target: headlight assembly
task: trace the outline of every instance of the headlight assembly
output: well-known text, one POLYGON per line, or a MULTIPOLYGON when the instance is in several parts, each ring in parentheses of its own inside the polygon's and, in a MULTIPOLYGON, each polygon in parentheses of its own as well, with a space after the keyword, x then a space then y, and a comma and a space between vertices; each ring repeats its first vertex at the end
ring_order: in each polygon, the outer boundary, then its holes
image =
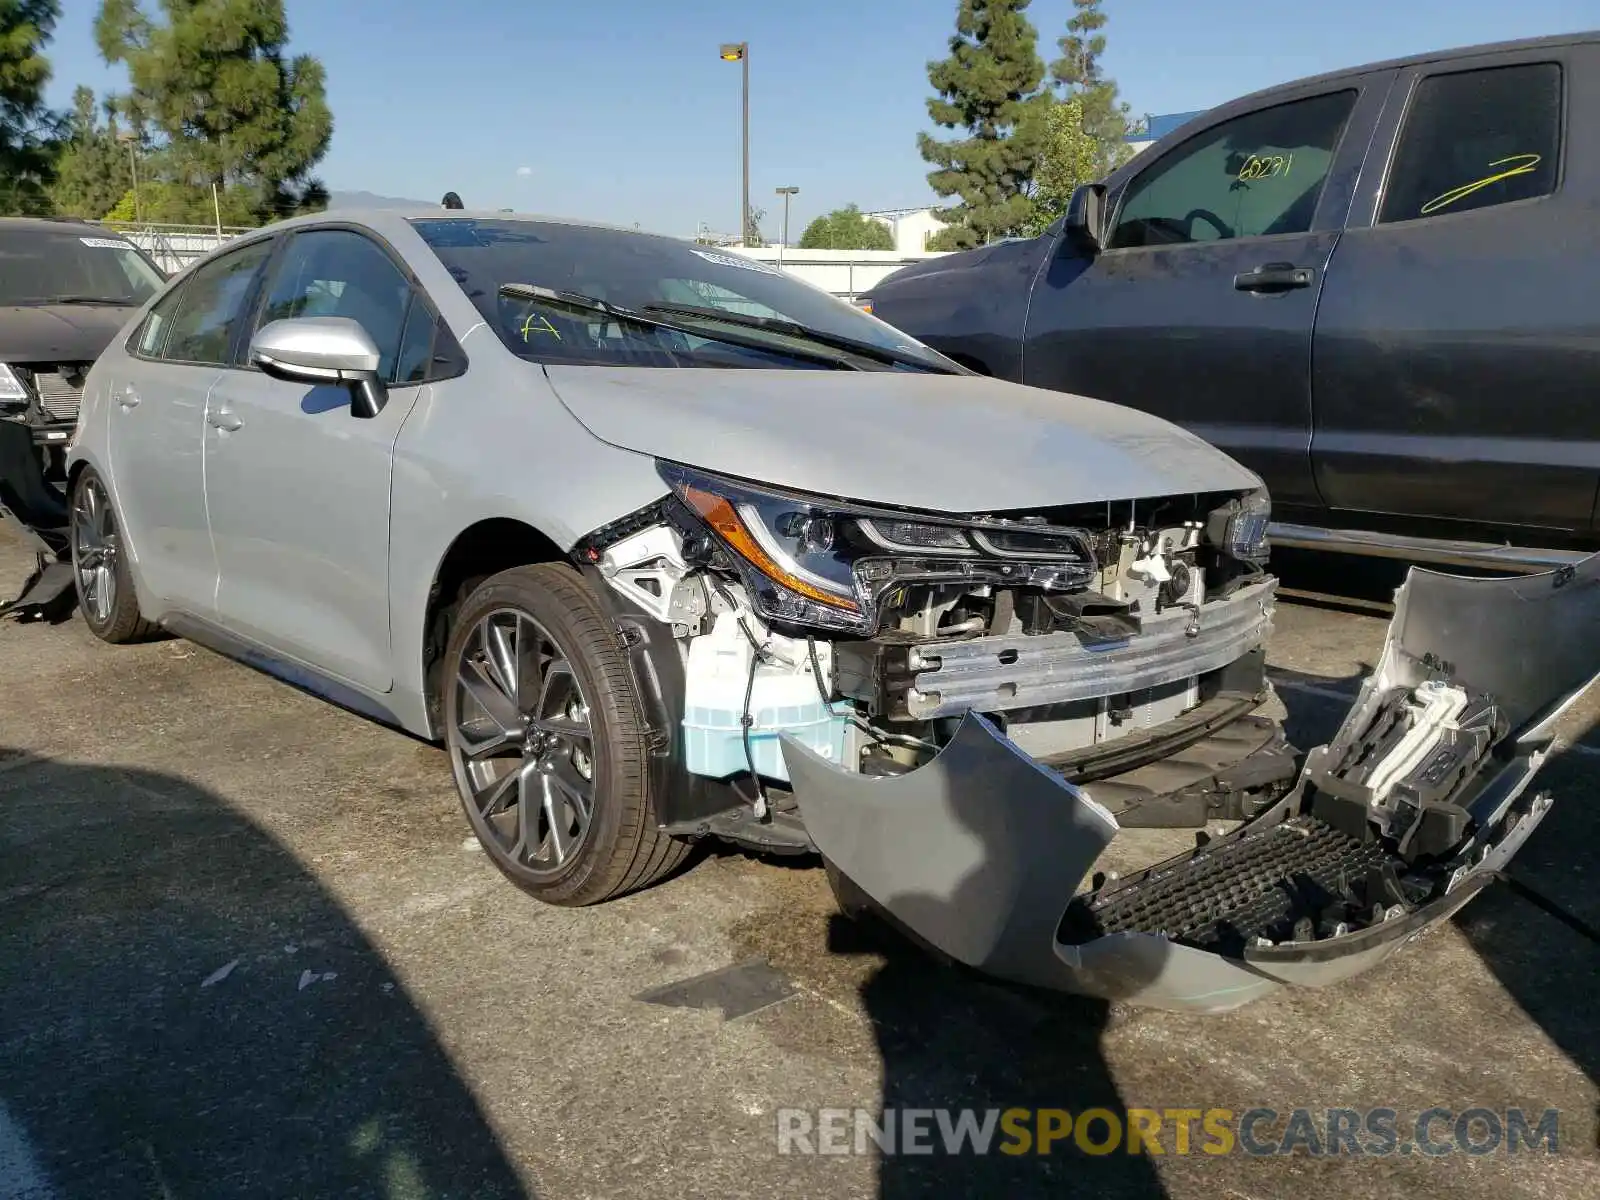
POLYGON ((666 484, 729 554, 760 614, 769 619, 844 631, 874 633, 882 597, 903 584, 955 582, 1027 586, 1065 590, 1083 587, 1094 577, 1095 561, 1087 535, 1080 530, 1031 522, 909 514, 803 495, 729 479, 667 462, 657 466, 666 484))
POLYGON ((27 407, 31 394, 13 369, 4 362, 0 362, 0 407, 27 407))

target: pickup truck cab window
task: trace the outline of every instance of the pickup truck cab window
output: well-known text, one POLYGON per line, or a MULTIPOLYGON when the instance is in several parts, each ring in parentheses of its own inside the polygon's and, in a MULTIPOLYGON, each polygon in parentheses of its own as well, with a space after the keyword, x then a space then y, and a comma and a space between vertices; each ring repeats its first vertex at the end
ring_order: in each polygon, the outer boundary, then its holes
POLYGON ((1462 212, 1549 195, 1555 189, 1560 148, 1562 77, 1557 63, 1534 63, 1429 76, 1418 83, 1399 141, 1382 203, 1381 224, 1462 212))
POLYGON ((1128 186, 1108 247, 1116 249, 1308 232, 1337 146, 1354 105, 1357 92, 1345 90, 1251 112, 1211 128, 1165 154, 1128 186))

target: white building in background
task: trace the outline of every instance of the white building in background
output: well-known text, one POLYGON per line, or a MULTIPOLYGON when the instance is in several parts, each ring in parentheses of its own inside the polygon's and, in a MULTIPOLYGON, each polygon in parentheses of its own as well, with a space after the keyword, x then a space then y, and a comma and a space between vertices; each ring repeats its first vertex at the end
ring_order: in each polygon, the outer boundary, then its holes
POLYGON ((926 252, 929 239, 946 225, 933 215, 933 209, 924 207, 873 211, 865 212, 865 216, 886 225, 894 237, 896 252, 903 254, 920 254, 926 252))

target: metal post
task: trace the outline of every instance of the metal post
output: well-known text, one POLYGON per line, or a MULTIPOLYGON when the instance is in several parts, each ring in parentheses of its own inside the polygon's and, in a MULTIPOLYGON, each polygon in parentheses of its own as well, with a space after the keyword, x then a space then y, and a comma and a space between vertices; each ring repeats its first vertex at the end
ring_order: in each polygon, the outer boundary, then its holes
POLYGON ((220 203, 217 185, 214 181, 211 186, 213 194, 215 221, 216 219, 216 232, 219 239, 222 237, 222 224, 220 216, 220 203))
POLYGON ((137 163, 134 143, 130 140, 129 145, 136 224, 142 222, 142 216, 139 195, 139 182, 137 170, 137 163))
POLYGON ((783 265, 785 252, 789 235, 789 222, 790 202, 792 195, 797 194, 800 188, 791 186, 777 188, 775 193, 783 197, 784 204, 781 239, 778 251, 777 264, 780 269, 783 265))
POLYGON ((742 100, 741 133, 742 159, 741 214, 738 230, 738 244, 747 245, 750 232, 749 149, 749 43, 725 43, 720 46, 719 57, 726 62, 740 62, 742 69, 742 100))
POLYGON ((740 233, 741 244, 748 246, 750 242, 750 221, 751 217, 750 192, 749 100, 749 53, 748 42, 742 45, 743 90, 742 113, 742 156, 743 160, 742 183, 742 209, 743 217, 740 233))

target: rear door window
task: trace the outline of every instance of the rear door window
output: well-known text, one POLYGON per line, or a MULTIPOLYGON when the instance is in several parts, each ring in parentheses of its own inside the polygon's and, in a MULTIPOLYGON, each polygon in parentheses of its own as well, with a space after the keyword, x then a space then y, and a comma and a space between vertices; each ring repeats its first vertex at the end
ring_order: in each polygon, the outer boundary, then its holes
POLYGON ((1308 232, 1337 147, 1358 95, 1355 90, 1345 90, 1243 114, 1203 132, 1165 153, 1128 186, 1108 245, 1112 250, 1308 232))
POLYGON ((1555 190, 1561 138, 1562 74, 1558 63, 1536 63, 1434 75, 1419 82, 1403 126, 1380 211, 1380 224, 1458 213, 1548 195, 1555 190))

